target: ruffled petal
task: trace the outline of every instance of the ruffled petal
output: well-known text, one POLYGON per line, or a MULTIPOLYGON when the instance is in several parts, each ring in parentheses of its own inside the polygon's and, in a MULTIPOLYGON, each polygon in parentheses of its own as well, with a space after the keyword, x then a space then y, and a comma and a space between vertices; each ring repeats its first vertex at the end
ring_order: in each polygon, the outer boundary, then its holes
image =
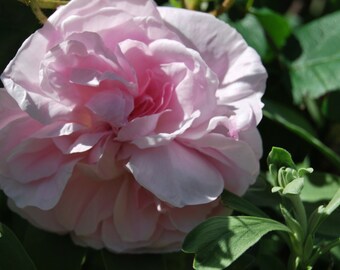
POLYGON ((158 9, 162 17, 166 22, 171 30, 175 32, 186 46, 197 50, 208 65, 218 76, 220 83, 217 93, 219 100, 219 104, 234 106, 237 111, 236 114, 240 114, 237 118, 236 122, 242 122, 244 126, 249 125, 252 118, 255 118, 253 126, 259 123, 262 116, 261 110, 263 106, 260 99, 264 91, 267 74, 257 53, 247 45, 243 38, 232 28, 225 23, 208 14, 173 8, 159 7, 158 9), (249 114, 247 108, 250 108, 250 116, 249 114), (247 117, 248 122, 244 122, 247 117))
MULTIPOLYGON (((242 141, 229 138, 221 134, 211 133, 204 136, 199 139, 188 142, 186 141, 190 146, 195 148, 200 152, 207 156, 223 176, 225 188, 236 194, 242 195, 250 185, 254 183, 259 173, 259 163, 258 161, 259 157, 249 145, 247 142, 242 141)), ((260 137, 255 137, 254 140, 258 140, 257 143, 261 145, 261 141, 260 137)))
POLYGON ((133 174, 137 182, 161 199, 176 207, 182 207, 186 205, 192 205, 208 203, 216 199, 221 193, 223 189, 223 180, 216 168, 206 160, 197 151, 188 148, 176 142, 171 142, 168 145, 150 149, 136 150, 133 152, 127 166, 133 174))

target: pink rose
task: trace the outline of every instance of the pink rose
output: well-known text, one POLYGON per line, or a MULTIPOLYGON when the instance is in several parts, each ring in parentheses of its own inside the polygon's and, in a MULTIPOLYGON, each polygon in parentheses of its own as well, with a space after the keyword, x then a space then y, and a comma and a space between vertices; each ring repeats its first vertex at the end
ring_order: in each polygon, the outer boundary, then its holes
POLYGON ((262 116, 261 98, 265 87, 266 73, 257 54, 250 48, 236 31, 210 15, 192 11, 161 7, 157 8, 154 2, 147 0, 72 0, 69 4, 58 9, 43 27, 27 39, 2 75, 4 87, 0 92, 0 142, 2 154, 0 158, 0 186, 9 198, 11 208, 37 226, 57 233, 70 233, 76 243, 97 248, 105 247, 116 252, 155 252, 178 250, 186 233, 206 218, 223 210, 217 199, 224 188, 241 195, 258 176, 261 151, 261 140, 256 127, 262 116))

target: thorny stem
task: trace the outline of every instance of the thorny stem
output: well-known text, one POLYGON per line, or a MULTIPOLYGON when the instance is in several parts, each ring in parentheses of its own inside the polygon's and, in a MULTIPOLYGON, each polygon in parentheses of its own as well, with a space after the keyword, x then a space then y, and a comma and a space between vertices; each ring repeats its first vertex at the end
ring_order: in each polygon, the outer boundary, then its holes
POLYGON ((31 7, 32 11, 41 24, 43 24, 47 21, 47 17, 45 15, 42 11, 38 3, 38 0, 20 0, 20 2, 22 2, 26 4, 26 5, 31 7))
POLYGON ((47 21, 47 17, 46 16, 43 12, 42 9, 56 9, 58 6, 67 4, 68 2, 69 1, 61 0, 18 0, 21 2, 31 7, 32 11, 41 24, 43 24, 47 21))
POLYGON ((70 1, 62 0, 37 0, 38 3, 40 8, 43 9, 55 9, 59 6, 67 4, 70 1))
POLYGON ((215 15, 213 16, 217 17, 225 12, 230 9, 233 4, 234 4, 235 0, 224 0, 222 4, 216 9, 210 12, 210 14, 215 15))

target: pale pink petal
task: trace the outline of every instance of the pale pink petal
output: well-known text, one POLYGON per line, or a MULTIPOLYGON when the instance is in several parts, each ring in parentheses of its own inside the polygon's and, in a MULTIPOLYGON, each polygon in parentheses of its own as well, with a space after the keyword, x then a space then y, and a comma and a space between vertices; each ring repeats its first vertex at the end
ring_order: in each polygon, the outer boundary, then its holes
POLYGON ((39 75, 40 64, 45 52, 50 48, 56 44, 60 39, 59 31, 58 33, 52 25, 47 23, 44 27, 39 30, 32 35, 23 43, 14 59, 10 62, 1 76, 1 78, 7 91, 11 92, 11 89, 15 87, 11 84, 13 84, 13 80, 24 89, 28 89, 35 92, 39 91, 39 75), (19 63, 31 63, 28 65, 23 65, 19 63))
POLYGON ((23 118, 27 118, 27 114, 20 109, 18 105, 12 97, 2 88, 0 88, 0 129, 4 128, 9 124, 14 121, 23 118))
POLYGON ((106 91, 99 93, 91 98, 87 103, 86 106, 88 108, 101 119, 111 124, 115 127, 119 127, 125 125, 128 121, 128 117, 133 109, 133 100, 131 96, 127 95, 117 89, 116 91, 106 91))
POLYGON ((27 220, 32 224, 37 227, 40 228, 53 232, 62 234, 66 234, 68 232, 66 228, 61 224, 58 221, 54 214, 54 208, 53 208, 49 210, 41 210, 40 208, 31 206, 25 207, 26 208, 17 207, 13 201, 13 200, 9 199, 8 201, 8 205, 11 210, 27 220))
MULTIPOLYGON (((250 185, 254 183, 259 172, 259 163, 258 161, 259 157, 255 154, 253 149, 245 142, 229 138, 226 137, 220 134, 215 134, 211 133, 197 140, 186 142, 191 146, 197 148, 197 150, 212 158, 214 164, 222 174, 225 184, 225 188, 237 194, 242 195, 250 185)), ((260 138, 256 137, 259 141, 256 143, 261 144, 260 138)))
POLYGON ((12 178, 9 178, 5 176, 1 176, 1 184, 4 191, 15 203, 17 207, 22 208, 29 206, 34 206, 44 210, 47 210, 52 208, 56 205, 59 200, 68 181, 72 174, 73 169, 77 160, 73 160, 63 164, 61 169, 56 172, 51 176, 45 178, 39 179, 41 180, 25 184, 22 184, 16 181, 12 178))
MULTIPOLYGON (((159 215, 156 210, 156 205, 154 204, 147 207, 142 207, 139 205, 138 190, 142 188, 134 183, 134 179, 130 178, 125 180, 121 185, 118 195, 115 202, 114 213, 114 223, 117 230, 122 240, 127 242, 146 241, 151 237, 156 229, 157 222, 159 215)), ((149 196, 153 197, 151 194, 149 196)))
POLYGON ((73 0, 57 9, 42 28, 27 39, 1 77, 6 90, 0 89, 0 187, 8 197, 11 209, 42 229, 59 233, 70 233, 75 243, 96 248, 105 248, 111 251, 136 253, 173 251, 179 249, 186 234, 194 227, 208 217, 225 213, 217 198, 225 188, 240 195, 254 182, 259 172, 259 159, 262 153, 261 140, 256 127, 262 116, 262 97, 266 75, 259 58, 236 31, 210 15, 186 10, 157 7, 153 0, 73 0))
POLYGON ((261 110, 262 106, 260 99, 264 92, 267 75, 265 70, 257 53, 247 45, 243 38, 233 29, 225 23, 215 19, 212 15, 180 9, 160 7, 158 9, 162 17, 167 23, 172 31, 173 30, 187 46, 198 51, 208 65, 218 76, 220 84, 217 94, 220 104, 228 104, 236 107, 236 108, 249 106, 252 109, 256 119, 256 124, 260 121, 262 114, 261 110))
POLYGON ((177 207, 182 207, 185 205, 190 205, 201 204, 213 201, 219 196, 223 189, 223 181, 220 174, 213 165, 208 162, 195 150, 186 147, 171 141, 168 145, 150 149, 136 150, 132 153, 128 165, 135 178, 138 183, 153 193, 159 198, 177 207))
POLYGON ((186 233, 189 233, 193 228, 199 224, 201 220, 203 220, 212 213, 213 209, 219 205, 219 201, 214 201, 207 204, 191 206, 187 206, 183 207, 180 211, 178 209, 174 208, 169 209, 168 214, 167 214, 172 224, 176 229, 186 233))
POLYGON ((51 141, 47 140, 28 140, 22 143, 17 147, 13 149, 11 154, 7 158, 9 173, 13 177, 19 182, 24 183, 30 182, 40 178, 48 177, 54 174, 59 168, 63 158, 60 152, 53 145, 51 141))
POLYGON ((132 140, 152 134, 156 128, 159 120, 162 115, 167 112, 169 111, 166 110, 159 113, 136 118, 127 123, 127 124, 120 129, 117 135, 116 140, 119 141, 128 141, 132 140))
MULTIPOLYGON (((52 119, 61 118, 66 116, 72 114, 73 107, 68 104, 63 104, 48 97, 44 95, 35 93, 34 90, 28 88, 26 89, 21 86, 19 80, 14 81, 10 78, 2 77, 3 82, 9 94, 15 99, 19 106, 22 110, 27 112, 32 118, 40 122, 45 123, 51 123, 52 119)), ((17 75, 13 73, 9 76, 14 77, 17 75)), ((68 117, 71 119, 73 117, 68 117)))
POLYGON ((91 149, 102 139, 105 134, 105 133, 87 133, 80 135, 77 139, 73 144, 69 146, 68 153, 72 154, 77 153, 81 153, 87 151, 91 149))
POLYGON ((120 144, 112 141, 109 136, 106 138, 104 138, 95 145, 91 150, 89 154, 84 162, 84 166, 88 167, 88 174, 96 173, 100 179, 110 180, 115 179, 123 176, 127 172, 124 166, 124 162, 117 159, 117 154, 120 149, 120 144))
MULTIPOLYGON (((177 127, 174 131, 170 133, 164 132, 160 132, 156 134, 152 134, 147 136, 136 138, 131 142, 131 143, 135 145, 139 148, 141 149, 152 148, 165 145, 169 143, 182 134, 192 126, 194 121, 200 116, 200 112, 199 111, 195 111, 192 115, 183 121, 180 122, 174 121, 174 123, 177 127)), ((161 118, 159 122, 166 122, 169 118, 168 119, 167 115, 172 113, 165 112, 165 113, 161 115, 161 118)), ((163 128, 167 126, 172 126, 171 124, 167 123, 162 125, 161 123, 160 124, 163 128)))

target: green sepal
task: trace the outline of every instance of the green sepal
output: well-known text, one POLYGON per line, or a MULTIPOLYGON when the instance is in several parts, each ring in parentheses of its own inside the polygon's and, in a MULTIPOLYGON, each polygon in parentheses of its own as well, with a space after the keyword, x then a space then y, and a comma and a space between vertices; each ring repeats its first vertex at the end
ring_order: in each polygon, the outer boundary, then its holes
POLYGON ((287 195, 298 195, 300 194, 302 189, 303 189, 304 183, 304 179, 302 178, 296 178, 287 184, 284 188, 282 192, 282 194, 287 195))
MULTIPOLYGON (((286 224, 290 229, 294 238, 295 238, 297 242, 302 242, 303 240, 303 231, 300 224, 299 223, 289 212, 283 205, 280 205, 280 209, 283 216, 285 220, 286 224)), ((301 254, 302 252, 302 250, 297 251, 301 254)))
POLYGON ((272 163, 276 168, 277 170, 282 167, 286 167, 296 169, 296 166, 293 160, 292 159, 291 154, 286 150, 282 148, 278 147, 272 147, 272 149, 268 156, 267 161, 268 166, 270 167, 272 163))

